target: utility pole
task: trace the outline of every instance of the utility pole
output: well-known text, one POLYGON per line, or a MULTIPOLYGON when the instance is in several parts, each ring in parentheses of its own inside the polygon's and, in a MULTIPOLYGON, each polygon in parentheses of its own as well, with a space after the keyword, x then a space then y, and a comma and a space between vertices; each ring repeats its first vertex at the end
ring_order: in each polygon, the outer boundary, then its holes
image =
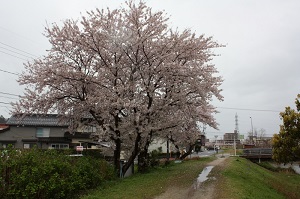
POLYGON ((235 138, 237 134, 236 132, 234 135, 234 151, 236 157, 236 138, 235 138))
POLYGON ((253 139, 253 128, 252 117, 250 117, 251 121, 251 144, 254 144, 253 139))
POLYGON ((239 135, 238 119, 238 116, 236 112, 235 119, 235 130, 233 135, 234 137, 234 147, 235 157, 236 155, 236 139, 238 139, 239 135))
POLYGON ((215 135, 215 145, 214 148, 216 152, 216 148, 217 140, 218 135, 215 135))

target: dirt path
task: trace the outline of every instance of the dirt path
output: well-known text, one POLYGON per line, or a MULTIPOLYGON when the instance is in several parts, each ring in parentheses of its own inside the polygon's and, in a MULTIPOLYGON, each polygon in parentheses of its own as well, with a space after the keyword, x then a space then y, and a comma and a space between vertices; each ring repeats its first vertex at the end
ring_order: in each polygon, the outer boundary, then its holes
MULTIPOLYGON (((208 180, 203 183, 198 184, 195 178, 195 183, 188 188, 170 187, 166 192, 159 196, 154 199, 171 199, 169 198, 176 199, 214 199, 215 197, 215 188, 216 190, 215 184, 216 178, 210 176, 208 180)), ((213 161, 207 164, 207 166, 214 166, 221 165, 221 163, 230 155, 224 155, 224 157, 221 157, 221 155, 218 155, 216 160, 213 161)))

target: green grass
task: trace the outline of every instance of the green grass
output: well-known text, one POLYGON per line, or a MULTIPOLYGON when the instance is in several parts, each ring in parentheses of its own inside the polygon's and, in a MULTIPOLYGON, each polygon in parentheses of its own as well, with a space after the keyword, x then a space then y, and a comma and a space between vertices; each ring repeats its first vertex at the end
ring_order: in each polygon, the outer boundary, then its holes
POLYGON ((96 199, 100 198, 115 199, 119 198, 126 199, 152 198, 166 191, 169 186, 187 187, 191 185, 208 162, 213 160, 213 158, 202 158, 198 160, 191 160, 182 162, 177 164, 173 163, 165 167, 160 167, 153 170, 145 174, 136 174, 130 177, 116 181, 106 183, 104 187, 92 191, 87 195, 81 198, 86 199, 96 199))
MULTIPOLYGON (((283 198, 296 199, 300 199, 300 175, 291 172, 287 170, 278 170, 271 168, 271 165, 262 162, 261 166, 243 158, 235 157, 230 157, 213 169, 210 175, 216 177, 217 181, 210 181, 217 184, 215 185, 216 198, 229 199, 278 199, 283 198)), ((100 198, 115 199, 120 198, 124 199, 139 198, 148 199, 152 198, 163 193, 170 187, 186 188, 191 186, 199 174, 209 161, 210 162, 215 158, 211 157, 209 158, 202 158, 199 160, 191 160, 178 164, 173 163, 169 166, 156 168, 145 174, 136 174, 131 177, 110 182, 95 190, 90 191, 89 194, 80 198, 87 199, 96 199, 100 198)))
POLYGON ((274 199, 287 198, 293 199, 300 198, 300 175, 289 172, 277 172, 271 171, 252 162, 248 160, 241 158, 232 157, 228 159, 227 165, 224 170, 220 171, 220 180, 218 183, 218 187, 221 191, 219 194, 219 198, 242 199, 249 199, 270 198, 274 199))

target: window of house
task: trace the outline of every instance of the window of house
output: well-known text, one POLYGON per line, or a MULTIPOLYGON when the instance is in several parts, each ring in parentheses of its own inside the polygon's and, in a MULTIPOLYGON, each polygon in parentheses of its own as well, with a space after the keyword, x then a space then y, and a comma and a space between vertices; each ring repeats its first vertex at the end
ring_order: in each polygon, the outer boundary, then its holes
POLYGON ((0 143, 0 148, 8 148, 10 145, 13 149, 15 144, 13 143, 12 143, 0 143))
POLYGON ((24 149, 29 149, 34 147, 38 145, 35 143, 24 143, 23 146, 24 149))
POLYGON ((54 149, 68 149, 69 148, 69 144, 55 143, 56 144, 51 144, 51 148, 54 149))
POLYGON ((39 137, 37 138, 42 137, 49 137, 50 135, 50 128, 37 128, 36 135, 36 137, 39 137))

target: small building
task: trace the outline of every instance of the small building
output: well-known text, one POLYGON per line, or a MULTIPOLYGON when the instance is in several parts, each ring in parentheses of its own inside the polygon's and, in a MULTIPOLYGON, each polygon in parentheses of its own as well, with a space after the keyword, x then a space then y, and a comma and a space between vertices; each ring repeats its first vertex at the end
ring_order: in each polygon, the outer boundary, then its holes
POLYGON ((233 146, 235 142, 236 145, 239 145, 240 144, 239 135, 238 137, 238 133, 235 129, 234 133, 225 133, 223 137, 223 143, 226 147, 226 145, 229 146, 233 146))
MULTIPOLYGON (((78 132, 70 133, 68 130, 69 122, 61 120, 57 114, 48 114, 44 115, 36 114, 32 114, 30 115, 21 116, 19 115, 15 115, 9 118, 5 125, 5 129, 0 127, 0 148, 5 148, 9 145, 11 145, 15 148, 24 149, 33 148, 31 147, 35 146, 42 149, 58 149, 75 148, 83 143, 87 143, 93 141, 91 138, 91 132, 78 132)), ((87 148, 92 148, 92 143, 84 147, 87 148)))

